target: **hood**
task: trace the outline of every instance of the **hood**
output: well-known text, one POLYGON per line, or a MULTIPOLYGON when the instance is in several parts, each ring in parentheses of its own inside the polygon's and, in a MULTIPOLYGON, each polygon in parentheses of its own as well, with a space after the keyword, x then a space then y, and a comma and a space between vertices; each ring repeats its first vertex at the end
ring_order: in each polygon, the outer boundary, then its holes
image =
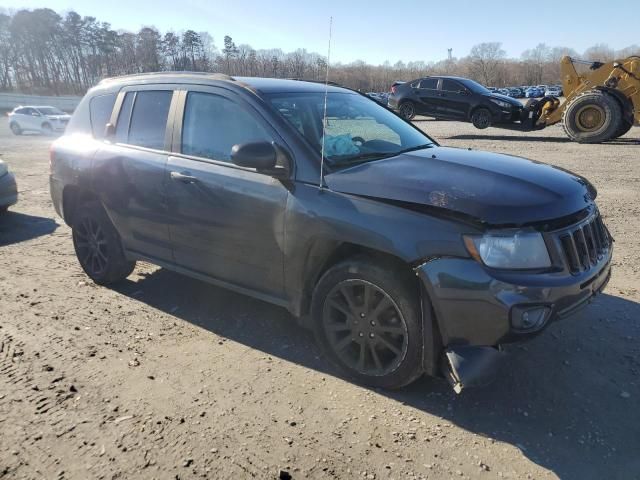
POLYGON ((484 95, 489 98, 494 98, 510 103, 510 104, 515 106, 522 107, 522 103, 515 99, 506 95, 501 94, 497 93, 492 93, 484 95))
POLYGON ((4 176, 8 171, 8 168, 5 162, 1 160, 0 161, 0 177, 4 176))
POLYGON ((519 225, 556 219, 573 214, 591 205, 596 193, 592 186, 583 178, 552 166, 521 158, 498 154, 445 147, 434 147, 356 166, 325 175, 325 182, 330 189, 338 192, 429 206, 469 216, 480 222, 492 225, 519 225))

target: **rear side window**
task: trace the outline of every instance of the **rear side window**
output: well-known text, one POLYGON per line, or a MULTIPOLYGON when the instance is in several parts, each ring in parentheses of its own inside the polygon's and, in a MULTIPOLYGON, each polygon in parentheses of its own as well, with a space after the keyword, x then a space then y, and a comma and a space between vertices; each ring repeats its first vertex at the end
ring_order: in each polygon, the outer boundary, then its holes
POLYGON ((127 143, 133 145, 160 150, 164 148, 165 133, 169 109, 173 92, 166 90, 160 91, 140 91, 136 93, 135 100, 131 117, 127 143))
POLYGON ((111 94, 101 95, 92 98, 90 102, 90 118, 93 136, 97 139, 103 139, 105 132, 105 125, 109 122, 116 98, 116 93, 111 94))
POLYGON ((255 117, 248 110, 226 98, 218 95, 198 92, 190 92, 187 97, 182 130, 182 153, 223 161, 230 161, 231 150, 234 145, 247 142, 265 140, 271 141, 270 136, 255 117))
POLYGON ((437 89, 438 78, 427 78, 422 80, 421 79, 419 88, 428 89, 437 89))
POLYGON ((460 83, 449 79, 443 79, 442 90, 452 92, 457 92, 465 89, 464 88, 460 83))
POLYGON ((14 114, 27 114, 27 109, 23 108, 19 108, 13 111, 14 114))

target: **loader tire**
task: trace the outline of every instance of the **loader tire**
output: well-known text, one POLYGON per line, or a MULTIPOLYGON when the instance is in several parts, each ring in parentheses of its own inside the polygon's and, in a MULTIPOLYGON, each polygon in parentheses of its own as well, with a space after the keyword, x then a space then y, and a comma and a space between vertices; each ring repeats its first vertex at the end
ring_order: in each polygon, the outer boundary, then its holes
POLYGON ((611 139, 615 139, 620 137, 624 135, 629 132, 633 125, 633 121, 623 120, 621 123, 620 127, 618 130, 611 139))
POLYGON ((568 104, 563 113, 562 124, 565 132, 571 140, 581 143, 600 143, 615 138, 616 133, 621 131, 621 125, 624 121, 622 109, 618 101, 612 96, 603 91, 593 90, 579 95, 568 104))

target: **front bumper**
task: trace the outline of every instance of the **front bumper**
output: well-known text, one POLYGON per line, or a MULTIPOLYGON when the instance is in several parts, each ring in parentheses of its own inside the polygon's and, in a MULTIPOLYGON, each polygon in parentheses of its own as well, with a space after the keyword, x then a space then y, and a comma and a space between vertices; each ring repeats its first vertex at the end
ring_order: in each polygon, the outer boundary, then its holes
POLYGON ((18 197, 18 193, 17 186, 14 175, 11 173, 7 173, 0 178, 0 208, 4 208, 8 207, 17 203, 18 197))
POLYGON ((429 293, 442 338, 444 347, 455 345, 493 346, 505 343, 523 340, 542 331, 549 323, 569 315, 588 303, 593 297, 604 289, 610 277, 612 247, 608 254, 589 271, 580 275, 560 274, 534 274, 519 272, 493 272, 472 259, 444 258, 432 260, 418 267, 416 271, 429 293), (538 330, 521 333, 512 327, 511 318, 514 307, 529 307, 544 306, 551 310, 547 320, 538 330))

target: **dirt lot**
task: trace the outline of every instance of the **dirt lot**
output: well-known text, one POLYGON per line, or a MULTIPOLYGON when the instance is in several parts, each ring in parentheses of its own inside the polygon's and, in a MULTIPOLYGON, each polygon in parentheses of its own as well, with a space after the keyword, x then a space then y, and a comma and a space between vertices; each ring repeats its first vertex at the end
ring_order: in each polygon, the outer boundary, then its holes
POLYGON ((554 164, 588 176, 598 188, 600 209, 615 238, 614 275, 605 294, 576 316, 555 324, 529 344, 508 347, 510 357, 497 384, 456 396, 443 381, 426 378, 399 392, 370 391, 337 377, 320 356, 310 334, 296 326, 285 311, 142 263, 118 289, 99 288, 88 281, 74 258, 69 228, 56 218, 48 194, 48 137, 35 136, 13 137, 3 119, 0 124, 0 152, 18 177, 21 199, 0 222, 0 478, 162 478, 278 478, 282 469, 295 478, 487 478, 640 479, 640 220, 640 127, 615 143, 591 146, 568 142, 559 127, 522 135, 495 129, 480 131, 467 124, 438 121, 417 122, 443 144, 515 154, 554 164))

